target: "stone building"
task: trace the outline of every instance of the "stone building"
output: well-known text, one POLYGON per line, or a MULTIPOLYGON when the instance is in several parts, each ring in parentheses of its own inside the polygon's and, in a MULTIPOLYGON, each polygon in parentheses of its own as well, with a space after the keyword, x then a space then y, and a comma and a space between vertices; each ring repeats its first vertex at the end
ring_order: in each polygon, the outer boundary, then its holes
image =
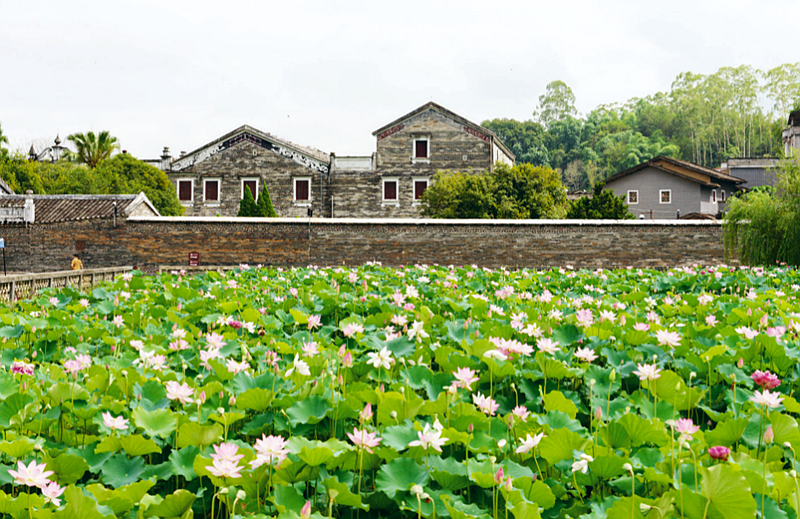
POLYGON ((260 196, 263 185, 267 187, 276 210, 281 217, 306 216, 310 209, 315 217, 418 217, 420 199, 438 170, 491 171, 498 162, 513 165, 515 156, 494 133, 434 103, 430 102, 376 130, 376 152, 369 156, 335 156, 318 150, 297 145, 246 125, 172 161, 167 150, 157 162, 168 173, 188 216, 236 216, 245 189, 249 188, 255 197, 260 196))

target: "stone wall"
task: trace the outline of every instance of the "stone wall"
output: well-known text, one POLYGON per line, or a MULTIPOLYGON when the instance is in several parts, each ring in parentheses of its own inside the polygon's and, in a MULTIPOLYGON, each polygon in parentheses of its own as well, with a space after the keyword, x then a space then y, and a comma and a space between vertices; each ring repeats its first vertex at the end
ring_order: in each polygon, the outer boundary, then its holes
POLYGON ((541 267, 573 265, 577 267, 667 267, 693 264, 717 264, 723 261, 722 228, 718 221, 472 221, 408 219, 258 219, 173 217, 169 218, 138 218, 114 223, 105 220, 19 227, 7 226, 0 229, 6 239, 9 272, 35 272, 65 269, 78 241, 85 249, 81 256, 87 268, 131 265, 153 272, 164 266, 187 266, 189 252, 199 252, 201 266, 255 264, 288 266, 325 265, 359 265, 369 261, 380 261, 387 265, 422 263, 457 264, 476 264, 489 267, 541 267))

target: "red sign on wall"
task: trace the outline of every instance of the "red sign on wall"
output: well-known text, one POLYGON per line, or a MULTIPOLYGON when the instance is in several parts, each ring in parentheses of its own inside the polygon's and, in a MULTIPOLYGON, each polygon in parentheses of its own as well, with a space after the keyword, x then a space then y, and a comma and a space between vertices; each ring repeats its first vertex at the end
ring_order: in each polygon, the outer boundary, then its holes
POLYGON ((474 129, 467 126, 462 126, 463 131, 476 137, 486 142, 490 142, 490 137, 487 135, 474 129))
POLYGON ((398 125, 385 131, 381 133, 377 136, 377 140, 379 141, 400 131, 404 127, 403 123, 398 125))
POLYGON ((197 252, 190 252, 189 255, 189 266, 192 267, 198 267, 199 265, 199 253, 197 252))

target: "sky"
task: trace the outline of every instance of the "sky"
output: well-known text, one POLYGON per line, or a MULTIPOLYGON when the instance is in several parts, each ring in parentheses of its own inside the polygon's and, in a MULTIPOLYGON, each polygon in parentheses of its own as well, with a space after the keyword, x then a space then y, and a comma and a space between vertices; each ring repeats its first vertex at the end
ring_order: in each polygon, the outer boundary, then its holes
POLYGON ((573 1, 342 1, 328 0, 250 1, 160 0, 118 1, 73 0, 69 2, 0 0, 0 125, 12 148, 27 151, 33 142, 37 148, 75 132, 110 130, 125 150, 140 158, 156 158, 167 145, 173 154, 194 150, 245 123, 298 144, 344 155, 370 155, 375 149, 373 131, 431 100, 475 122, 496 118, 530 119, 549 81, 562 80, 573 89, 578 110, 585 114, 597 106, 666 91, 680 72, 710 74, 725 66, 749 65, 762 70, 800 60, 796 40, 800 2, 771 0, 573 1))

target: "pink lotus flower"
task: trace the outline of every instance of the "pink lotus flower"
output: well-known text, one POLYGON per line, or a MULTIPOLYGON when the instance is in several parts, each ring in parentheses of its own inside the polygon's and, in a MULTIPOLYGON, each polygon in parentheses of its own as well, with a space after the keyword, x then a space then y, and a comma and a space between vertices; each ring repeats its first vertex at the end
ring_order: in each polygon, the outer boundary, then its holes
POLYGON ((488 416, 493 416, 499 407, 495 400, 490 398, 486 397, 480 393, 476 394, 478 395, 472 394, 473 402, 478 408, 488 416))
POLYGON ((225 460, 237 462, 245 456, 237 453, 239 448, 236 444, 230 443, 225 443, 218 445, 212 445, 214 452, 210 455, 213 460, 225 460))
POLYGON ((537 348, 544 353, 552 355, 557 351, 560 351, 559 343, 548 338, 542 338, 537 341, 537 348))
POLYGON ((38 464, 34 459, 27 467, 22 462, 18 460, 17 471, 8 468, 8 473, 14 478, 16 484, 42 488, 50 482, 48 477, 54 473, 53 471, 45 471, 46 465, 45 463, 38 464))
POLYGON ((763 372, 757 369, 751 376, 754 383, 763 389, 772 389, 779 386, 781 382, 779 378, 775 375, 770 373, 769 371, 763 372))
POLYGON ((574 354, 575 357, 584 362, 590 363, 598 358, 598 357, 592 349, 588 348, 578 348, 574 354))
POLYGON ((309 315, 307 319, 307 327, 310 331, 311 330, 318 328, 321 326, 321 316, 319 315, 309 315))
POLYGON ((675 431, 681 434, 680 438, 686 441, 690 441, 692 439, 692 435, 700 429, 700 427, 693 424, 693 419, 686 419, 680 418, 675 423, 675 431))
POLYGON ((313 357, 319 353, 318 346, 316 342, 312 341, 308 343, 304 342, 301 348, 304 357, 313 357))
POLYGON ((650 327, 650 325, 646 323, 635 323, 633 327, 634 330, 639 331, 649 331, 650 327))
POLYGON ((347 432, 347 435, 353 444, 360 448, 364 449, 368 452, 372 454, 373 452, 372 448, 378 446, 382 440, 381 438, 377 437, 377 433, 369 433, 365 430, 359 430, 355 427, 352 434, 347 432))
POLYGON ((362 423, 368 421, 373 417, 373 413, 371 403, 368 401, 364 408, 359 414, 359 421, 362 423))
POLYGON ((477 372, 467 367, 462 368, 457 368, 457 372, 453 372, 453 375, 456 379, 456 386, 472 391, 471 384, 479 380, 479 378, 475 376, 477 372))
POLYGON ((15 361, 12 363, 11 370, 12 374, 16 374, 33 375, 35 367, 33 364, 29 364, 23 361, 15 361))
POLYGON ((263 464, 273 464, 273 462, 281 463, 284 458, 288 455, 289 451, 285 448, 288 442, 281 437, 272 435, 268 437, 262 434, 262 438, 255 441, 254 448, 257 454, 256 459, 250 462, 251 468, 253 469, 257 468, 263 464))
POLYGON ((226 365, 228 372, 236 374, 246 371, 250 368, 250 364, 245 360, 241 361, 242 362, 237 362, 233 359, 229 359, 226 363, 226 365))
POLYGON ((656 336, 658 343, 662 346, 666 345, 672 348, 680 345, 681 338, 679 332, 671 332, 664 330, 656 330, 656 336))
POLYGON ((722 446, 709 447, 708 452, 712 459, 721 460, 727 460, 731 452, 729 448, 722 446))
POLYGON ((305 504, 302 508, 300 514, 300 515, 302 519, 309 519, 310 517, 311 511, 311 507, 310 500, 307 500, 305 504))
POLYGON ((784 398, 780 397, 780 393, 776 392, 770 393, 770 390, 765 389, 761 392, 755 390, 754 395, 749 399, 757 405, 763 405, 770 408, 776 408, 780 405, 784 398))
POLYGON ((177 400, 185 405, 193 402, 194 390, 185 383, 179 384, 175 381, 168 381, 165 386, 166 388, 166 397, 170 400, 177 400))
POLYGON ((83 298, 81 299, 80 299, 79 303, 82 308, 88 308, 88 307, 90 304, 88 299, 84 298, 83 298))
POLYGON ((123 326, 124 324, 124 320, 122 315, 115 315, 113 319, 112 323, 115 327, 119 328, 123 326))
POLYGON ((641 364, 637 364, 638 370, 632 372, 639 377, 641 381, 650 380, 655 380, 659 378, 661 369, 657 369, 657 365, 641 364))
POLYGON ((240 471, 245 467, 238 465, 238 462, 225 459, 214 459, 211 466, 207 467, 207 470, 214 476, 222 478, 230 478, 232 479, 241 477, 240 471))
POLYGON ((441 447, 445 444, 448 438, 442 438, 441 435, 443 433, 435 428, 432 429, 429 424, 425 424, 423 431, 417 431, 418 436, 418 440, 416 440, 409 442, 408 447, 418 446, 426 450, 431 447, 435 450, 441 453, 442 451, 441 447))
POLYGON ((102 413, 102 416, 104 425, 110 429, 115 430, 125 430, 128 428, 128 424, 129 420, 122 417, 123 416, 114 417, 108 412, 102 413))
POLYGON ((716 318, 713 314, 711 315, 706 316, 705 321, 707 325, 712 327, 717 325, 719 321, 718 322, 716 318))
POLYGON ((763 438, 764 442, 768 445, 772 443, 774 439, 774 433, 771 425, 769 425, 765 431, 763 438))
POLYGON ((503 480, 504 476, 504 472, 502 467, 500 467, 494 476, 494 481, 496 485, 499 485, 503 480))
POLYGON ((57 507, 59 507, 61 503, 59 498, 64 492, 65 488, 60 486, 57 482, 52 482, 52 481, 41 487, 42 493, 45 498, 45 503, 51 503, 57 507))
POLYGON ((530 411, 526 407, 522 406, 516 406, 512 411, 512 416, 513 416, 519 419, 523 422, 526 422, 529 415, 530 415, 530 411))
POLYGON ((735 328, 736 333, 742 335, 749 340, 753 339, 757 336, 759 332, 750 328, 745 326, 740 326, 742 327, 735 328))
POLYGON ((587 309, 583 309, 576 312, 576 318, 578 326, 587 327, 594 323, 594 317, 591 311, 587 309))
POLYGON ((220 349, 226 345, 226 342, 223 336, 214 332, 207 335, 206 337, 206 341, 209 347, 215 349, 220 349))
POLYGON ((362 325, 358 323, 349 323, 342 328, 342 332, 345 337, 350 338, 354 337, 358 333, 363 333, 364 330, 362 325))

